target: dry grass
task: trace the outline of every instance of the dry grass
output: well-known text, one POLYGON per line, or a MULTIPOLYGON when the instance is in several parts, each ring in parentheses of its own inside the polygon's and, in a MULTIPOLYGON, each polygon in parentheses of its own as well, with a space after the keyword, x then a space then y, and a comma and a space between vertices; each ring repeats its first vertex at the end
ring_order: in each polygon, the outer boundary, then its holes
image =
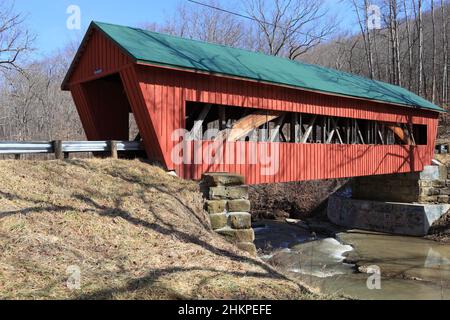
POLYGON ((259 260, 249 257, 211 231, 208 219, 201 206, 201 200, 196 184, 169 176, 162 170, 137 161, 89 160, 63 161, 1 161, 0 167, 0 299, 175 299, 179 298, 198 299, 295 299, 312 297, 305 289, 279 274, 259 260), (69 290, 66 285, 68 266, 77 265, 81 271, 81 290, 69 290))

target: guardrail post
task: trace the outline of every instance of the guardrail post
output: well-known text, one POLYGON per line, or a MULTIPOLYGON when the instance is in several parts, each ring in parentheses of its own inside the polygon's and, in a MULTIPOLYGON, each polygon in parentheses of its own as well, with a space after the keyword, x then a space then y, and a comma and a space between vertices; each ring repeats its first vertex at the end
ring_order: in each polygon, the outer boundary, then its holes
POLYGON ((55 140, 57 141, 53 141, 53 149, 54 147, 55 158, 58 160, 64 160, 64 155, 63 151, 62 142, 61 140, 55 140))
POLYGON ((21 154, 15 154, 15 160, 21 160, 21 154))
POLYGON ((119 159, 118 158, 117 141, 110 141, 110 146, 111 158, 115 159, 119 159))

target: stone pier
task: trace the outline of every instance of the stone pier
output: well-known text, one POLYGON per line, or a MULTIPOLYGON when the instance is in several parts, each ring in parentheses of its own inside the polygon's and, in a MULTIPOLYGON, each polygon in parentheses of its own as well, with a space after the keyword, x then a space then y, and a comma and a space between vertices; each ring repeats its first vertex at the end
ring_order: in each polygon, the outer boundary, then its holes
POLYGON ((254 244, 255 236, 252 225, 250 210, 251 206, 249 199, 249 190, 244 181, 244 177, 235 174, 221 173, 213 173, 209 174, 204 174, 202 179, 201 186, 205 199, 205 208, 210 217, 211 223, 213 230, 235 244, 242 250, 246 251, 255 256, 256 256, 256 248, 254 244))
POLYGON ((450 192, 450 175, 446 172, 449 171, 445 166, 426 166, 422 172, 385 175, 353 178, 351 185, 353 199, 397 202, 432 204, 448 204, 450 192))
POLYGON ((352 197, 331 196, 328 203, 328 218, 337 225, 349 228, 360 229, 412 236, 427 236, 430 226, 450 209, 449 201, 450 189, 450 170, 444 166, 426 166, 423 172, 402 174, 385 175, 354 178, 351 184, 352 197))

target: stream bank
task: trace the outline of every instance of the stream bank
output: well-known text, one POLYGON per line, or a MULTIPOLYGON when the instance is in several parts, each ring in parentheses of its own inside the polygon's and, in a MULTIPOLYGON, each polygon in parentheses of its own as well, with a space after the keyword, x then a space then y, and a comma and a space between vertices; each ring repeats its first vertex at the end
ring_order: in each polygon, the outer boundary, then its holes
POLYGON ((449 211, 437 221, 432 225, 429 231, 429 235, 425 238, 432 240, 450 244, 450 211, 449 211))
POLYGON ((402 300, 429 299, 450 299, 450 244, 438 243, 427 239, 397 236, 356 230, 346 230, 336 229, 333 233, 329 225, 311 224, 290 220, 290 223, 264 220, 255 225, 256 243, 261 258, 282 272, 325 294, 341 296, 357 299, 398 299, 402 300), (370 289, 367 284, 374 279, 374 274, 365 272, 372 271, 375 265, 380 271, 380 288, 370 289))

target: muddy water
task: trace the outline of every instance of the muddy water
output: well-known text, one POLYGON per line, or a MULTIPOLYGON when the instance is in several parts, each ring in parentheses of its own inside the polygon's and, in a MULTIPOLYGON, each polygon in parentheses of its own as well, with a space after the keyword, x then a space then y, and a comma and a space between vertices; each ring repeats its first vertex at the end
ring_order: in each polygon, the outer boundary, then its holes
POLYGON ((360 231, 353 231, 338 233, 335 238, 322 237, 313 233, 309 229, 276 222, 265 222, 263 226, 256 228, 256 244, 258 248, 263 250, 262 258, 280 270, 327 294, 342 295, 358 299, 443 299, 450 300, 450 246, 419 238, 392 236, 360 231), (374 266, 380 269, 381 275, 379 283, 374 277, 373 272, 374 266))

